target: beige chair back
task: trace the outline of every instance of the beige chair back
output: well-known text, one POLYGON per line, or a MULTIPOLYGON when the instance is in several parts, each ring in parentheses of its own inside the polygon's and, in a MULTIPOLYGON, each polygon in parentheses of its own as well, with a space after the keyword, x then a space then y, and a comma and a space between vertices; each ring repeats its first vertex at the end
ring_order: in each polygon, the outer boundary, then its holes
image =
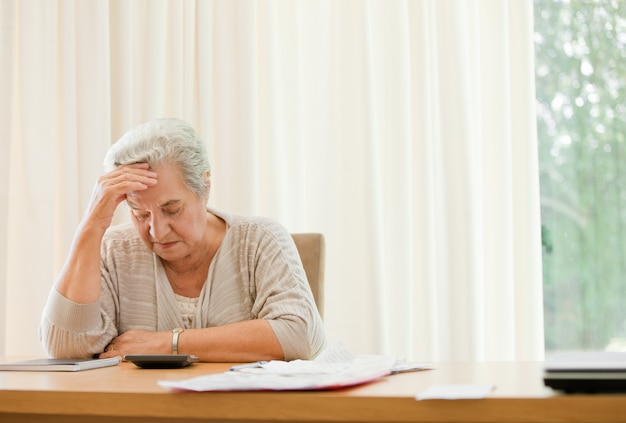
POLYGON ((291 234, 299 253, 309 283, 320 315, 323 317, 323 307, 325 256, 325 242, 323 234, 319 233, 296 233, 291 234))

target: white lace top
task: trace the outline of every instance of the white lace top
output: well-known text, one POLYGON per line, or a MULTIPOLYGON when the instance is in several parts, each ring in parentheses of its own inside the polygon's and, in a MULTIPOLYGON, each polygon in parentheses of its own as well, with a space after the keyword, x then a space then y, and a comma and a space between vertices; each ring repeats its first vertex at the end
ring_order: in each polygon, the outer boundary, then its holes
POLYGON ((196 313, 197 305, 198 307, 199 297, 192 298, 175 294, 176 299, 178 306, 179 306, 185 329, 193 328, 193 319, 196 313))

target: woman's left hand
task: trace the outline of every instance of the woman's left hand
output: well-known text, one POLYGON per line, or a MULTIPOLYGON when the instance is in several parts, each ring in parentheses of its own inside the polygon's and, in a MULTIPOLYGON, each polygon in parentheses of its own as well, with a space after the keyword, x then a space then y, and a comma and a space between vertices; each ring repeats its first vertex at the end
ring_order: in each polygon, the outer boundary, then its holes
POLYGON ((171 354, 171 345, 172 335, 170 331, 157 332, 153 332, 142 330, 132 329, 113 339, 107 346, 104 352, 99 355, 99 358, 108 358, 118 356, 123 357, 130 354, 171 354))

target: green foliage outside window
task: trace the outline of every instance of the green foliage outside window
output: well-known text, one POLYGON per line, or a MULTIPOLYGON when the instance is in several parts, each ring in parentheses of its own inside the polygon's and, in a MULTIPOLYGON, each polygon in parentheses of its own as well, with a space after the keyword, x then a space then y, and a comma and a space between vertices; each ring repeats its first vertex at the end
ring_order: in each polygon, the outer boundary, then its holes
POLYGON ((546 351, 585 349, 602 349, 626 336, 626 1, 534 0, 535 57, 542 223, 545 330, 546 351))

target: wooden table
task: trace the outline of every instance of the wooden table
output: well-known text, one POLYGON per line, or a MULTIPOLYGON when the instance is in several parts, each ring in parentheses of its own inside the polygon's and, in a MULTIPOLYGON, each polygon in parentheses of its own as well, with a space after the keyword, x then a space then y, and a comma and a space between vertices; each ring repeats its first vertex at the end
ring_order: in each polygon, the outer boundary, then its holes
POLYGON ((437 363, 433 370, 393 375, 362 386, 334 391, 308 392, 209 392, 205 393, 173 392, 156 385, 158 380, 175 380, 227 370, 228 364, 199 363, 185 369, 165 370, 142 370, 129 363, 123 363, 118 366, 74 373, 54 372, 0 372, 0 422, 108 422, 300 422, 601 422, 626 422, 626 395, 563 395, 544 387, 541 377, 541 362, 497 362, 493 363, 437 363), (417 401, 414 396, 430 386, 445 384, 494 384, 496 389, 485 400, 439 400, 417 401))

